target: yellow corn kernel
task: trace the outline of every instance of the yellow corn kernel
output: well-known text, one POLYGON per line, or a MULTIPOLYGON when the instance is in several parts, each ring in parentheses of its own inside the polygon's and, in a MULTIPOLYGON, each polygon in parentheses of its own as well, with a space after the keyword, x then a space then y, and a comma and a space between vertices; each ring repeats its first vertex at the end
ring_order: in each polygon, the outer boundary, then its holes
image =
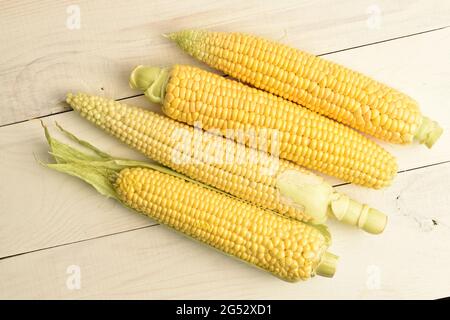
POLYGON ((123 169, 119 174, 115 186, 119 196, 125 204, 172 228, 220 250, 266 270, 283 279, 289 281, 305 280, 314 275, 316 269, 327 246, 325 239, 320 232, 305 224, 279 216, 268 211, 186 181, 154 170, 141 168, 123 169), (302 259, 284 259, 280 252, 292 254, 297 253, 302 259), (231 239, 246 238, 247 240, 236 247, 237 242, 231 239), (276 248, 273 244, 274 239, 280 239, 276 248), (303 244, 294 248, 292 243, 303 244), (177 203, 176 209, 172 209, 174 203, 177 203))
MULTIPOLYGON (((293 103, 271 94, 245 85, 239 82, 231 80, 195 67, 180 65, 175 65, 166 73, 169 80, 157 82, 168 84, 165 89, 165 95, 176 95, 176 89, 186 89, 184 100, 181 96, 177 108, 168 100, 161 98, 163 112, 171 118, 193 125, 194 121, 186 106, 192 101, 193 91, 188 89, 173 85, 172 81, 177 82, 178 74, 183 74, 188 82, 196 78, 200 78, 203 84, 215 82, 210 92, 206 92, 206 85, 202 85, 203 97, 210 94, 214 97, 212 101, 196 97, 206 106, 195 114, 195 121, 201 123, 203 130, 218 129, 225 136, 227 129, 252 130, 258 135, 264 130, 268 130, 267 145, 278 145, 280 156, 299 165, 331 175, 346 181, 374 188, 380 188, 389 185, 397 170, 397 166, 395 158, 377 144, 350 128, 293 103), (232 92, 238 92, 238 97, 230 98, 232 92), (250 111, 244 108, 251 100, 250 111), (295 152, 291 149, 295 143, 295 152), (240 116, 244 109, 245 115, 240 116), (209 110, 207 114, 204 110, 209 110)), ((129 83, 136 82, 152 83, 149 81, 135 81, 146 76, 146 67, 138 67, 132 74, 132 79, 129 83)), ((247 139, 246 144, 252 147, 251 142, 247 139)))
POLYGON ((333 212, 333 202, 338 194, 320 178, 291 162, 269 156, 265 153, 210 133, 202 133, 192 127, 143 109, 100 97, 80 93, 76 95, 68 94, 67 102, 84 117, 152 159, 182 174, 264 208, 269 209, 293 219, 315 223, 324 223, 330 213, 343 222, 349 213, 353 218, 349 221, 367 231, 373 233, 380 233, 385 226, 377 222, 384 219, 366 219, 369 223, 358 220, 359 214, 354 210, 346 210, 351 207, 341 205, 339 211, 333 212))
POLYGON ((47 140, 52 149, 52 154, 58 161, 53 164, 45 164, 49 168, 78 177, 92 185, 99 192, 106 196, 111 197, 145 215, 182 233, 271 273, 280 278, 291 282, 308 279, 316 274, 331 277, 335 274, 337 257, 326 251, 330 243, 329 234, 323 230, 279 215, 275 213, 215 190, 160 166, 143 162, 114 158, 62 129, 73 141, 95 152, 88 154, 54 139, 45 127, 47 140))
POLYGON ((213 32, 201 30, 186 30, 170 34, 169 38, 176 42, 186 52, 209 65, 220 70, 237 79, 306 107, 314 111, 366 133, 390 142, 404 144, 413 142, 413 138, 419 142, 431 147, 442 133, 442 128, 435 122, 428 119, 424 120, 416 101, 402 92, 389 87, 366 76, 337 64, 285 45, 250 35, 239 33, 213 32), (258 47, 260 54, 256 54, 245 48, 240 50, 245 57, 237 62, 217 52, 216 48, 222 48, 224 43, 228 43, 229 56, 235 53, 234 44, 238 41, 245 41, 244 47, 258 47), (379 112, 390 120, 387 127, 365 114, 369 112, 379 112), (350 105, 359 105, 360 117, 344 117, 345 111, 355 112, 350 105), (319 88, 333 91, 332 95, 319 88), (312 100, 308 94, 316 98, 312 100), (369 119, 364 122, 359 119, 369 119))
POLYGON ((69 94, 66 101, 85 118, 144 154, 153 160, 201 182, 212 186, 245 200, 298 220, 309 221, 314 218, 301 210, 280 201, 280 197, 276 184, 278 175, 287 170, 298 170, 307 174, 311 174, 292 163, 282 160, 278 161, 266 155, 262 152, 249 148, 241 148, 234 142, 208 133, 202 134, 198 152, 194 151, 196 135, 194 128, 155 113, 136 107, 104 98, 81 93, 76 95, 69 94), (207 161, 214 158, 217 149, 227 151, 227 158, 222 157, 216 161, 207 161), (272 166, 275 171, 270 173, 272 166), (251 161, 257 158, 261 161, 251 161), (253 183, 253 187, 247 187, 253 183))

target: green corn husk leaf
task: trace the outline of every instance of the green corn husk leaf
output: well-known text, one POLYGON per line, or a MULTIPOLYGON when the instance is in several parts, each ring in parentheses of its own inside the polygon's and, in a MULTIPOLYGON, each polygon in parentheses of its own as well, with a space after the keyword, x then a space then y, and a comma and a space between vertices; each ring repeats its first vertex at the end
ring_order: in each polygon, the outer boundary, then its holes
MULTIPOLYGON (((50 164, 43 163, 38 160, 41 164, 51 169, 77 177, 91 185, 101 194, 107 197, 116 199, 124 204, 118 196, 114 187, 114 182, 119 172, 125 168, 136 167, 142 167, 151 169, 174 176, 199 185, 210 190, 224 194, 232 198, 242 200, 221 190, 215 188, 192 179, 164 166, 154 163, 126 159, 116 158, 102 151, 86 141, 80 139, 56 123, 57 128, 72 141, 86 149, 87 152, 83 152, 52 137, 49 132, 47 127, 41 121, 50 150, 50 154, 55 158, 56 163, 50 164)), ((324 237, 329 247, 332 238, 327 226, 323 224, 316 224, 303 222, 317 229, 324 237)), ((282 216, 287 219, 291 219, 290 218, 282 216)), ((275 212, 272 213, 279 215, 275 212)))

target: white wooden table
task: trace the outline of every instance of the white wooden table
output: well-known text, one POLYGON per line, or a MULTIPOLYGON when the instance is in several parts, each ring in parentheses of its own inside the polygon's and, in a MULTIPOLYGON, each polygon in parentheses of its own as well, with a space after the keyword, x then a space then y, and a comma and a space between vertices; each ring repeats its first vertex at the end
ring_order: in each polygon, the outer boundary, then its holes
POLYGON ((231 1, 227 3, 204 1, 73 1, 0 1, 0 220, 0 298, 235 298, 304 299, 327 298, 436 298, 450 295, 450 29, 450 1, 415 1, 231 1), (143 158, 83 120, 62 102, 67 91, 85 91, 145 106, 150 105, 127 86, 128 72, 137 64, 169 65, 173 63, 200 64, 183 53, 160 35, 165 32, 197 27, 254 33, 282 41, 361 71, 408 93, 419 101, 425 114, 440 121, 446 132, 431 151, 419 145, 405 147, 383 144, 399 161, 400 173, 391 187, 380 192, 342 184, 338 189, 389 214, 389 226, 381 236, 371 236, 352 228, 330 223, 335 240, 331 249, 341 257, 337 274, 333 279, 317 278, 298 284, 286 283, 179 235, 102 197, 81 181, 46 169, 37 164, 34 157, 49 159, 42 129, 37 118, 52 126, 56 120, 70 130, 112 154, 134 158, 143 158))

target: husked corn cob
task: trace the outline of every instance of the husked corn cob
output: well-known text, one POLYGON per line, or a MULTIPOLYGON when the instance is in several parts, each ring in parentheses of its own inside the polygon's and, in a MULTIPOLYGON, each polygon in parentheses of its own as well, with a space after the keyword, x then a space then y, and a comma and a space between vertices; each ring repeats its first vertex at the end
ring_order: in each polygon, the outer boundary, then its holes
MULTIPOLYGON (((200 123, 205 130, 216 129, 225 136, 230 129, 243 131, 254 130, 258 136, 264 129, 277 135, 267 134, 267 145, 271 148, 278 144, 280 157, 298 164, 336 177, 346 181, 374 188, 379 188, 389 185, 396 172, 397 166, 395 158, 382 148, 354 130, 286 100, 263 91, 249 87, 243 84, 191 66, 175 65, 168 70, 152 67, 139 66, 133 72, 130 78, 130 85, 145 91, 146 96, 152 101, 161 103, 165 114, 174 119, 190 124, 200 123)), ((246 144, 251 144, 247 139, 246 144)))
POLYGON ((197 130, 192 127, 143 109, 100 97, 80 93, 67 95, 67 101, 71 107, 87 119, 155 161, 191 178, 262 207, 294 219, 317 224, 324 223, 329 215, 349 224, 358 226, 368 232, 377 234, 383 230, 387 220, 385 215, 376 210, 360 204, 335 191, 319 177, 290 162, 272 157, 261 151, 243 146, 219 136, 197 130))
POLYGON ((329 245, 329 239, 314 227, 276 214, 220 192, 207 188, 198 183, 171 172, 166 168, 135 161, 114 158, 69 134, 72 138, 95 152, 94 156, 83 153, 52 138, 46 128, 46 135, 57 163, 46 165, 51 168, 78 177, 95 187, 100 193, 113 198, 143 214, 184 234, 209 245, 219 250, 265 270, 287 281, 305 280, 316 274, 332 277, 334 273, 337 257, 326 252, 329 245))
POLYGON ((431 147, 443 132, 437 123, 422 115, 417 102, 410 97, 386 85, 376 81, 362 74, 308 53, 265 39, 241 33, 233 33, 186 30, 168 35, 168 37, 177 43, 180 47, 191 55, 207 64, 224 72, 239 80, 297 103, 361 131, 390 142, 403 144, 411 143, 414 139, 431 147))

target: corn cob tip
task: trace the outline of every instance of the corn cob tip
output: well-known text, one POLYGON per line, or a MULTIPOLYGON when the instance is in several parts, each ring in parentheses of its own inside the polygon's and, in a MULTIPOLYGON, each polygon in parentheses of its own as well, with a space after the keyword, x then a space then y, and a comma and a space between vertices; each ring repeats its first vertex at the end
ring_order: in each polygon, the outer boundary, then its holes
POLYGON ((320 276, 331 278, 333 277, 336 271, 336 267, 339 257, 329 252, 325 252, 323 255, 321 260, 316 270, 316 274, 320 276))
POLYGON ((152 67, 139 65, 132 71, 129 80, 129 84, 131 88, 136 89, 143 91, 150 101, 156 103, 161 103, 165 95, 165 89, 168 81, 169 73, 167 68, 152 67))
POLYGON ((168 34, 163 34, 164 37, 170 40, 177 42, 181 39, 184 38, 186 38, 187 37, 182 35, 189 33, 188 32, 188 30, 181 30, 181 31, 166 33, 168 34))
POLYGON ((436 122, 427 117, 423 116, 421 124, 414 136, 415 140, 422 144, 425 144, 430 149, 443 133, 443 128, 436 122))
POLYGON ((73 98, 73 94, 70 92, 69 91, 66 95, 66 101, 69 105, 70 103, 71 102, 73 98))
POLYGON ((162 34, 164 38, 166 38, 173 41, 176 41, 177 35, 180 33, 178 32, 170 32, 172 33, 168 33, 162 34))
POLYGON ((87 94, 83 93, 77 93, 75 94, 71 92, 70 92, 66 94, 66 102, 72 109, 80 112, 80 111, 84 109, 88 106, 85 101, 87 100, 89 96, 87 94))
POLYGON ((167 38, 175 42, 180 48, 184 50, 191 55, 197 58, 199 58, 198 54, 200 53, 196 48, 195 42, 196 44, 203 42, 203 38, 207 35, 207 31, 201 30, 188 29, 174 32, 164 35, 167 38))
POLYGON ((73 94, 72 92, 68 92, 66 95, 66 97, 65 102, 74 110, 79 112, 82 107, 83 96, 86 94, 80 93, 73 94))

